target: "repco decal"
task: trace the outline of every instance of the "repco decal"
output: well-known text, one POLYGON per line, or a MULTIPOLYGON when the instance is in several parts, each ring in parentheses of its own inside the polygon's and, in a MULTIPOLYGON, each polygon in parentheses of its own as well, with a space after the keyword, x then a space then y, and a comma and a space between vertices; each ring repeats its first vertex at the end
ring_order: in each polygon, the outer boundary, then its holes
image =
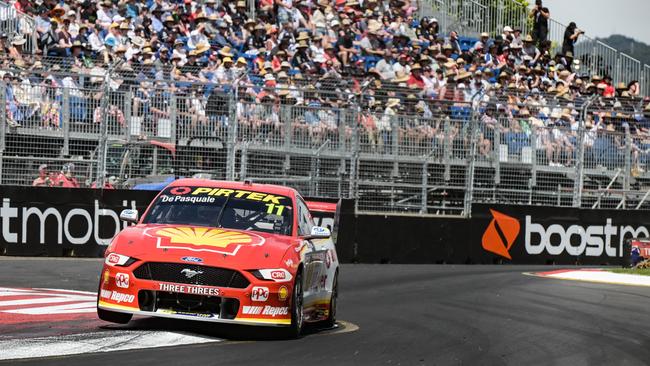
POLYGON ((485 250, 499 255, 508 259, 512 259, 509 251, 518 236, 520 229, 520 224, 518 220, 494 210, 490 209, 493 218, 482 236, 482 246, 485 250))

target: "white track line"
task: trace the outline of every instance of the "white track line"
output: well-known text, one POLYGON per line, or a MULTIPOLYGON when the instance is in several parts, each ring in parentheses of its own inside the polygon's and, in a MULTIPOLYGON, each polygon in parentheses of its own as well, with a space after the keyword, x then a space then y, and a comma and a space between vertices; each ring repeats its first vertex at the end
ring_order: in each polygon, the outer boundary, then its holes
POLYGON ((96 352, 105 352, 162 347, 215 342, 221 342, 221 339, 172 332, 156 331, 138 331, 118 330, 110 331, 61 336, 45 337, 26 339, 16 339, 0 341, 0 360, 9 360, 16 359, 71 355, 96 352))
POLYGON ((87 301, 85 302, 75 303, 53 306, 33 307, 1 311, 7 313, 33 315, 60 314, 83 313, 96 312, 96 301, 87 301))
POLYGON ((625 285, 650 287, 650 276, 617 273, 600 270, 571 270, 562 272, 545 274, 544 272, 534 274, 538 276, 549 278, 580 281, 600 283, 610 284, 625 285))

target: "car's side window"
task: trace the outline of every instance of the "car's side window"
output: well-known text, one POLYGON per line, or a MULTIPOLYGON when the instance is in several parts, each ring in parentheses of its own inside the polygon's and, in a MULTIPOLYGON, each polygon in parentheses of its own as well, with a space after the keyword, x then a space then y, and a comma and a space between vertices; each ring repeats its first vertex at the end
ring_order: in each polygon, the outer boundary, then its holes
POLYGON ((313 223, 311 216, 307 207, 303 200, 298 197, 297 202, 298 211, 297 209, 298 219, 298 227, 299 235, 304 236, 310 234, 313 223))

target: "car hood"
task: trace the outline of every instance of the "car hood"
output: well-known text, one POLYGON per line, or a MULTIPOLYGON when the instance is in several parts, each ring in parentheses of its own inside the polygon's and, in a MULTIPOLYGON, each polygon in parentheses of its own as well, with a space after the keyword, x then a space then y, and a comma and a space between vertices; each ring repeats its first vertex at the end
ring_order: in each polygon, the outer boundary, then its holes
POLYGON ((228 229, 178 225, 145 225, 139 224, 123 230, 115 239, 111 248, 112 252, 136 258, 143 261, 174 262, 196 262, 205 265, 242 269, 277 268, 281 263, 288 248, 299 245, 299 240, 290 237, 266 233, 228 229))

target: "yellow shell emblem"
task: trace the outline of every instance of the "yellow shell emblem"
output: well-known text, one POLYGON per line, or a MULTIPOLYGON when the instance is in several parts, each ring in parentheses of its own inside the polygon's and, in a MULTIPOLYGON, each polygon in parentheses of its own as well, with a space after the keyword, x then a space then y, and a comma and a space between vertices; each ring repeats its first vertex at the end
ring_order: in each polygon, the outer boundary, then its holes
POLYGON ((253 243, 254 238, 250 235, 243 233, 213 228, 193 227, 178 227, 174 228, 166 228, 156 231, 155 235, 169 238, 171 243, 176 244, 185 244, 191 246, 208 246, 212 247, 225 248, 233 244, 245 245, 253 243))

